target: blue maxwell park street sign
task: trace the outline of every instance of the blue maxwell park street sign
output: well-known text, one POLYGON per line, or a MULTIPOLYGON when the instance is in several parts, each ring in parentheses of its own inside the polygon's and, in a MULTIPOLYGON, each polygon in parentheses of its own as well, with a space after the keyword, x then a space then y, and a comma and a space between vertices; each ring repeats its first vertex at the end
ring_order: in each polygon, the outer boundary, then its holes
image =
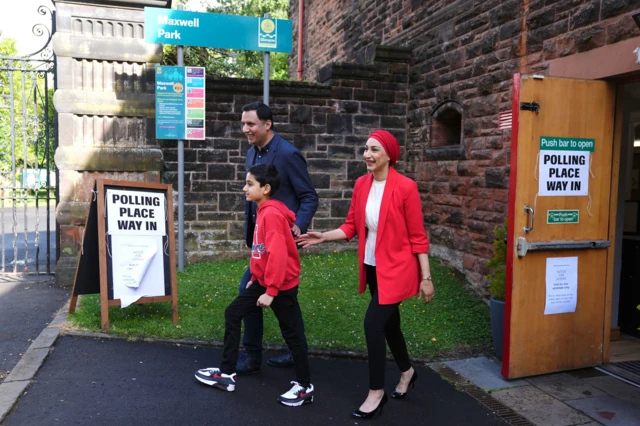
POLYGON ((233 49, 292 53, 292 22, 288 20, 195 12, 145 7, 145 40, 151 43, 233 49))

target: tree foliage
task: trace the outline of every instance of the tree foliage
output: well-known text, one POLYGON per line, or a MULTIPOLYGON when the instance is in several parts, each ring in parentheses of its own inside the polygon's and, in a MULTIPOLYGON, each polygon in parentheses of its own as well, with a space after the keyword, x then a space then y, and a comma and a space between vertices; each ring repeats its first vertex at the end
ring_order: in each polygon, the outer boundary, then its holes
POLYGON ((45 169, 48 163, 50 168, 54 169, 54 148, 46 149, 47 141, 52 142, 55 136, 53 122, 55 112, 52 101, 53 95, 53 88, 45 92, 45 81, 46 75, 37 69, 38 63, 8 59, 17 55, 16 42, 9 38, 5 38, 0 41, 0 172, 5 181, 10 179, 23 168, 34 168, 45 169), (48 101, 48 111, 45 111, 45 100, 48 101), (52 123, 47 128, 47 123, 52 123))
MULTIPOLYGON (((184 49, 184 61, 185 65, 205 67, 208 75, 239 78, 263 78, 263 52, 227 49, 208 48, 191 46, 184 49)), ((208 4, 217 3, 212 6, 207 6, 207 11, 212 13, 262 17, 266 13, 270 13, 272 18, 283 19, 288 19, 288 0, 219 0, 215 2, 208 2, 208 4)), ((286 80, 288 76, 288 54, 283 52, 270 53, 270 80, 286 80)), ((164 65, 177 65, 177 47, 170 45, 164 45, 164 65)), ((186 9, 199 4, 203 4, 203 0, 183 0, 186 9)))

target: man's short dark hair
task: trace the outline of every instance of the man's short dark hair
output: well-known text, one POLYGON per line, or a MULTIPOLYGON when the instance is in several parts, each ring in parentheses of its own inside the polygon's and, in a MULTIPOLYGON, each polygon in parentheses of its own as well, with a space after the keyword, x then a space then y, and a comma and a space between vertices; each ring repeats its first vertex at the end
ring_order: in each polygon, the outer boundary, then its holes
POLYGON ((278 174, 276 166, 272 164, 268 163, 264 163, 260 164, 254 165, 249 168, 248 173, 252 174, 259 183, 262 188, 267 184, 269 184, 271 188, 270 192, 269 197, 273 197, 273 196, 277 191, 280 185, 280 178, 278 174))
POLYGON ((242 109, 243 112, 252 111, 256 111, 256 114, 260 120, 265 121, 270 120, 272 123, 271 129, 273 130, 274 128, 272 111, 269 107, 261 101, 254 101, 243 106, 242 109))

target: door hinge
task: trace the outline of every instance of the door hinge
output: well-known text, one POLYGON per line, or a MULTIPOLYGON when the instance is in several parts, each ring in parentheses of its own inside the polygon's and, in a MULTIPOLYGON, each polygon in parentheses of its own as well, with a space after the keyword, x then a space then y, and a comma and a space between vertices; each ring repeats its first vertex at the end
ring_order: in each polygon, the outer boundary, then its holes
POLYGON ((534 102, 521 102, 520 105, 520 110, 525 110, 534 112, 538 114, 540 110, 540 106, 538 103, 534 102))

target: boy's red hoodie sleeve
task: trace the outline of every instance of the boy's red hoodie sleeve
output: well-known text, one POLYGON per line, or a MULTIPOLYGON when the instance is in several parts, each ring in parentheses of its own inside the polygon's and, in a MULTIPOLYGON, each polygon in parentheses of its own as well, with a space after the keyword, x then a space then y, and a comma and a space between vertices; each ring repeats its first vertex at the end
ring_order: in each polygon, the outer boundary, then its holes
POLYGON ((283 285, 287 269, 288 253, 284 235, 282 233, 281 229, 267 229, 265 243, 267 255, 267 263, 265 267, 264 284, 267 288, 266 293, 274 297, 278 295, 280 287, 283 285))

